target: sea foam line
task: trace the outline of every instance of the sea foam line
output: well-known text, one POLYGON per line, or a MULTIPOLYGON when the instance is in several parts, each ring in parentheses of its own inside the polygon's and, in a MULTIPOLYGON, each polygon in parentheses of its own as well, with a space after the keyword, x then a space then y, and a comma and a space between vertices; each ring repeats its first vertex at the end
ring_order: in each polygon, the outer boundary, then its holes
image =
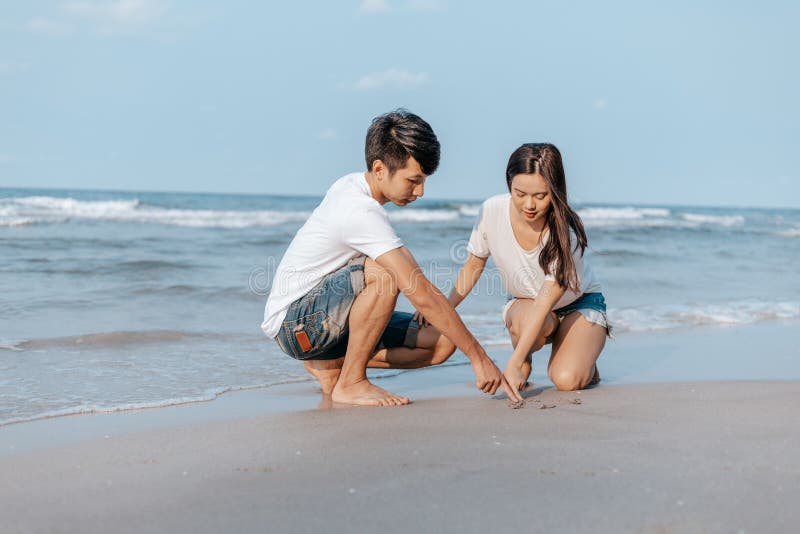
POLYGON ((290 222, 305 221, 311 212, 266 210, 254 211, 244 211, 164 208, 142 205, 139 200, 84 201, 70 198, 35 196, 36 197, 0 198, 0 226, 21 226, 35 224, 59 224, 73 219, 84 220, 98 220, 122 222, 153 223, 186 227, 209 228, 238 228, 274 226, 290 222))

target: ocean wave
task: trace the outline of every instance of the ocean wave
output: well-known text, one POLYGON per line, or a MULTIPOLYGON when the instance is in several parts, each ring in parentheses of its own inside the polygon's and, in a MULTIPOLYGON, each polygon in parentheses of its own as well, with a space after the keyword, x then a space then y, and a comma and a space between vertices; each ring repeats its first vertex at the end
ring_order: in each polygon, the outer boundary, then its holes
POLYGON ((800 228, 791 228, 793 229, 789 229, 782 231, 777 232, 777 235, 781 235, 780 236, 793 238, 800 237, 800 228))
POLYGON ((700 229, 737 227, 743 225, 746 219, 743 215, 716 215, 688 212, 675 212, 666 208, 645 208, 627 207, 617 208, 593 207, 576 210, 588 228, 618 228, 624 230, 635 228, 700 229))
MULTIPOLYGON (((43 224, 59 224, 74 220, 98 220, 120 222, 149 223, 202 228, 229 228, 270 227, 292 222, 303 222, 310 216, 311 211, 273 210, 247 211, 169 208, 143 203, 138 199, 97 201, 43 196, 0 198, 0 227, 13 227, 43 224)), ((478 213, 479 205, 463 203, 436 208, 406 208, 388 210, 391 221, 413 223, 450 221, 474 217, 478 213)))
MULTIPOLYGON (((689 327, 737 325, 746 325, 764 321, 800 319, 800 303, 788 301, 768 302, 752 300, 739 300, 719 303, 685 304, 670 304, 651 306, 617 308, 609 307, 608 312, 609 321, 613 324, 616 333, 665 330, 689 327)), ((465 314, 460 317, 474 333, 482 344, 498 345, 507 344, 507 334, 500 318, 500 306, 496 313, 480 314, 465 314)))
POLYGON ((460 212, 456 210, 446 209, 426 209, 404 208, 403 209, 393 210, 389 211, 389 219, 395 222, 424 222, 447 221, 456 220, 460 218, 460 212))
MULTIPOLYGON (((135 223, 146 223, 199 228, 229 228, 270 227, 305 221, 312 211, 286 209, 258 210, 237 210, 195 209, 160 206, 143 202, 138 199, 98 200, 84 200, 44 196, 0 198, 0 227, 17 227, 41 224, 60 224, 71 221, 105 221, 135 223)), ((594 228, 626 231, 640 228, 693 229, 708 230, 738 227, 748 222, 746 216, 736 212, 723 214, 663 207, 607 206, 590 206, 577 209, 587 228, 594 228)), ((480 209, 480 203, 430 201, 427 206, 388 209, 390 220, 401 223, 472 222, 480 209)), ((789 237, 796 237, 798 229, 794 228, 780 234, 789 237)))
POLYGON ((616 309, 610 308, 608 312, 609 319, 618 332, 666 330, 687 327, 739 325, 751 324, 763 321, 794 319, 800 318, 800 303, 787 301, 779 302, 767 302, 751 300, 743 300, 721 303, 690 305, 667 305, 616 309))
POLYGON ((208 339, 211 334, 168 330, 150 330, 148 331, 120 331, 100 333, 92 333, 75 336, 70 336, 29 340, 11 341, 7 340, 0 344, 0 350, 22 351, 58 347, 107 348, 152 343, 162 343, 183 341, 197 338, 208 339))
POLYGON ((585 208, 577 210, 582 219, 595 220, 639 220, 651 217, 670 217, 671 211, 665 208, 647 208, 625 207, 617 208, 593 207, 591 208, 585 208))
POLYGON ((91 404, 86 404, 59 409, 51 410, 28 416, 17 416, 0 421, 0 426, 22 423, 67 416, 106 413, 113 413, 136 410, 163 408, 212 401, 229 392, 259 389, 280 385, 313 381, 312 377, 306 378, 285 378, 277 382, 243 386, 237 386, 223 387, 211 389, 195 396, 187 396, 154 401, 149 401, 119 404, 115 405, 91 404))
MULTIPOLYGON (((232 392, 262 389, 289 384, 311 382, 315 380, 311 377, 281 374, 269 382, 247 385, 239 385, 219 387, 208 389, 195 395, 156 400, 113 404, 85 404, 49 410, 36 414, 0 419, 0 426, 29 422, 51 418, 80 415, 124 412, 134 410, 153 409, 178 406, 213 401, 225 394, 232 392)), ((369 370, 370 379, 377 380, 389 378, 414 370, 369 370)), ((442 367, 467 365, 471 363, 463 356, 457 355, 450 360, 440 365, 442 367)))
POLYGON ((687 213, 681 213, 680 216, 682 219, 691 223, 705 224, 718 225, 728 227, 741 225, 745 222, 745 218, 741 215, 729 216, 720 216, 699 214, 687 213))
POLYGON ((477 216, 480 210, 480 204, 461 204, 457 206, 460 214, 466 217, 473 217, 477 216))
POLYGON ((126 200, 92 201, 42 196, 31 197, 0 198, 0 227, 24 226, 38 224, 58 224, 73 220, 97 220, 119 222, 148 223, 201 228, 239 228, 276 226, 287 223, 304 221, 311 213, 302 211, 277 211, 273 210, 247 211, 164 208, 142 204, 138 199, 126 200))

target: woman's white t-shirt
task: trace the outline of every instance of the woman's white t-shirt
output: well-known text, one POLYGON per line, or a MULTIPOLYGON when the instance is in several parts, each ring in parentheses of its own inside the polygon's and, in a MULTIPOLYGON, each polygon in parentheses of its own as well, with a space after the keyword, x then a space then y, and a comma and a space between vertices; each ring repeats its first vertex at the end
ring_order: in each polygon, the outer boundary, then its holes
MULTIPOLYGON (((502 194, 490 198, 483 203, 471 235, 467 248, 469 253, 482 258, 492 256, 497 267, 507 293, 512 298, 536 298, 545 282, 555 280, 553 274, 546 275, 539 264, 539 255, 547 240, 549 233, 545 234, 539 244, 533 250, 527 251, 518 243, 512 228, 510 216, 511 194, 502 194)), ((577 245, 576 237, 571 230, 571 238, 573 249, 573 256, 580 287, 580 293, 568 289, 555 305, 556 309, 567 305, 578 299, 583 293, 601 292, 601 287, 591 267, 590 251, 587 246, 582 256, 577 245)))

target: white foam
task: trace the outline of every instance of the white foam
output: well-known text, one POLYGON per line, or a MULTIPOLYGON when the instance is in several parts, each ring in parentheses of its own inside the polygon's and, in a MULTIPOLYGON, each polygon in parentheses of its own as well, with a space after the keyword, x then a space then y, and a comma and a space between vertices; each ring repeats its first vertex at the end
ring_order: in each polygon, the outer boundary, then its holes
POLYGON ((224 394, 230 392, 265 388, 278 385, 310 381, 314 379, 310 378, 289 379, 274 383, 269 383, 246 386, 234 386, 210 389, 200 395, 189 397, 179 397, 150 402, 129 403, 114 405, 84 404, 62 409, 51 410, 34 415, 10 418, 0 421, 0 426, 65 416, 76 415, 106 413, 113 413, 136 410, 160 408, 212 401, 224 394))
POLYGON ((615 208, 596 207, 576 210, 588 228, 621 227, 625 228, 638 227, 678 227, 689 226, 686 222, 674 219, 670 210, 665 208, 641 208, 629 207, 615 208))
POLYGON ((428 209, 413 209, 406 208, 398 210, 393 210, 389 212, 389 219, 396 222, 417 222, 440 221, 449 221, 458 219, 460 215, 458 211, 454 210, 428 209))
POLYGON ((794 228, 786 230, 778 232, 776 233, 779 235, 785 237, 800 237, 800 228, 794 228))
POLYGON ((462 204, 458 206, 459 213, 463 216, 468 217, 472 217, 477 216, 480 210, 480 205, 472 204, 462 204))
POLYGON ((618 220, 621 219, 642 219, 648 217, 669 217, 671 213, 670 209, 662 208, 637 208, 633 207, 611 208, 604 208, 598 207, 596 208, 587 208, 578 210, 578 213, 582 219, 618 220))
POLYGON ((666 208, 639 208, 633 207, 613 208, 597 207, 581 209, 577 211, 588 227, 656 228, 660 227, 671 228, 698 228, 706 226, 735 227, 745 223, 745 217, 741 215, 713 215, 687 212, 675 213, 666 208))
MULTIPOLYGON (((608 318, 617 333, 667 330, 690 327, 711 326, 744 325, 763 321, 793 319, 800 319, 800 303, 787 301, 779 302, 767 302, 751 300, 741 300, 719 303, 695 304, 682 304, 621 308, 608 308, 608 318)), ((461 317, 483 345, 499 346, 511 343, 498 311, 497 315, 477 315, 466 314, 461 317)))
POLYGON ((744 217, 740 215, 730 216, 720 216, 689 213, 681 213, 680 217, 685 220, 692 223, 724 226, 729 227, 742 225, 745 221, 744 217))
POLYGON ((721 303, 690 305, 665 305, 653 307, 647 307, 616 309, 611 308, 608 313, 609 321, 614 325, 618 332, 674 329, 684 327, 738 325, 750 324, 762 321, 800 318, 800 302, 766 302, 750 300, 721 303))
POLYGON ((61 198, 41 196, 33 197, 9 198, 0 198, 0 227, 6 227, 36 224, 57 224, 71 219, 88 220, 102 220, 122 222, 152 223, 187 227, 210 228, 238 228, 275 226, 289 222, 304 221, 311 212, 293 211, 237 211, 170 209, 141 205, 139 200, 84 201, 71 198, 61 198))

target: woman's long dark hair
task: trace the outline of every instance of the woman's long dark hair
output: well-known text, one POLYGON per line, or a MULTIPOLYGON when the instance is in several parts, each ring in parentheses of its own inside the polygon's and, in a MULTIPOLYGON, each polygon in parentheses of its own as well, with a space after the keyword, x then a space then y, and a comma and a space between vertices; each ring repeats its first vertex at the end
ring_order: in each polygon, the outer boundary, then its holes
POLYGON ((587 245, 587 238, 581 219, 568 203, 565 174, 560 152, 554 145, 547 143, 526 143, 513 152, 509 160, 506 172, 507 184, 510 192, 513 178, 519 174, 540 174, 548 184, 551 197, 551 202, 545 223, 549 231, 549 237, 539 256, 539 263, 545 274, 553 274, 557 283, 562 287, 580 293, 580 283, 573 258, 570 235, 570 227, 577 237, 577 244, 582 256, 587 245), (553 267, 556 273, 550 272, 553 267))

